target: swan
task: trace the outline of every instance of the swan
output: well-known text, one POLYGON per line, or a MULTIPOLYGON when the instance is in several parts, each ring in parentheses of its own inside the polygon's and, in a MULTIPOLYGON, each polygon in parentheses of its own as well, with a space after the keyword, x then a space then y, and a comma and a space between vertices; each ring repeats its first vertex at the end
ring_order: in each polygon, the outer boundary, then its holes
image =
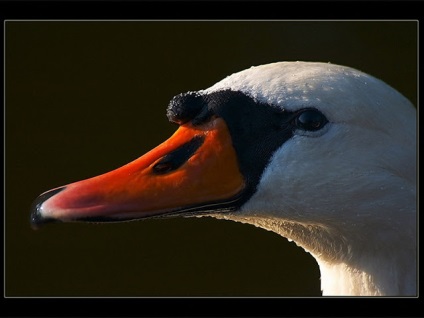
POLYGON ((167 118, 180 127, 168 140, 134 161, 108 173, 47 191, 34 200, 31 210, 31 222, 34 227, 51 222, 83 221, 94 222, 113 222, 165 216, 201 217, 205 216, 246 223, 277 233, 300 246, 315 258, 320 268, 322 294, 326 296, 417 296, 416 155, 416 109, 404 96, 380 80, 350 67, 318 62, 278 62, 252 67, 229 76, 207 89, 179 94, 171 100, 167 109, 167 118))

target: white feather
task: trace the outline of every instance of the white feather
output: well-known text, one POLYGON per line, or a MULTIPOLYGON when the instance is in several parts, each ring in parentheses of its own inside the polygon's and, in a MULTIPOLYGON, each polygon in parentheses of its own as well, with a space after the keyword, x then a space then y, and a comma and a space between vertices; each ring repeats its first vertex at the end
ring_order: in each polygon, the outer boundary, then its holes
MULTIPOLYGON (((230 76, 202 92, 207 93, 227 89, 242 91, 257 100, 292 111, 307 107, 317 108, 330 120, 323 130, 315 132, 296 131, 294 136, 275 152, 261 178, 257 191, 240 211, 227 215, 226 219, 248 223, 276 232, 295 242, 313 255, 319 264, 321 275, 321 284, 324 295, 416 295, 416 109, 406 98, 382 81, 351 68, 324 63, 292 62, 281 62, 251 68, 230 76)), ((217 218, 225 217, 216 213, 217 218)))

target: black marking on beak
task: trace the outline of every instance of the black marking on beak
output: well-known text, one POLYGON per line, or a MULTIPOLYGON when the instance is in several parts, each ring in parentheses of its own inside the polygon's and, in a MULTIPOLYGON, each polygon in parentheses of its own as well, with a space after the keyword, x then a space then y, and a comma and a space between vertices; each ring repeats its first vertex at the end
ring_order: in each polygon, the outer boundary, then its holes
POLYGON ((31 207, 30 221, 31 225, 34 229, 38 229, 41 225, 43 225, 47 223, 52 223, 57 222, 59 221, 52 218, 47 218, 42 216, 40 210, 43 203, 50 198, 60 192, 66 188, 66 186, 55 189, 51 190, 40 195, 33 203, 31 207))
POLYGON ((185 163, 197 150, 204 142, 204 136, 195 136, 188 142, 184 144, 172 152, 166 155, 159 161, 154 165, 153 170, 154 173, 159 175, 162 174, 166 174, 173 171, 177 169, 185 163))

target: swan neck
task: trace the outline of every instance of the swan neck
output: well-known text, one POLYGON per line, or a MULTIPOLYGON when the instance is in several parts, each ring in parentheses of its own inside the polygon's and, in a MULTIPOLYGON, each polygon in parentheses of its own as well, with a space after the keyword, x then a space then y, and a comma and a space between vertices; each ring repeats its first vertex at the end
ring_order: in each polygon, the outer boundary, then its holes
POLYGON ((377 262, 364 261, 363 264, 335 263, 329 263, 317 258, 321 275, 321 288, 324 296, 416 296, 415 267, 413 264, 408 265, 396 263, 392 261, 383 261, 377 262))
POLYGON ((317 262, 321 273, 321 288, 323 295, 330 296, 416 296, 416 245, 415 236, 397 238, 397 239, 369 242, 343 235, 335 229, 314 224, 305 224, 283 221, 279 219, 255 217, 249 216, 231 215, 212 215, 216 218, 230 220, 250 224, 276 233, 295 243, 313 256, 317 262))

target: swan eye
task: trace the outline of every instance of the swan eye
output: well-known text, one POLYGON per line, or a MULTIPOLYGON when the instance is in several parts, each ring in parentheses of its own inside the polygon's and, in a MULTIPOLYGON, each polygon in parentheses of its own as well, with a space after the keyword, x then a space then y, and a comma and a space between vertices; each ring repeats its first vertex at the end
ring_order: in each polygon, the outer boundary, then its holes
POLYGON ((299 113, 296 117, 294 121, 294 125, 295 124, 297 128, 308 131, 315 131, 321 129, 328 121, 327 119, 322 113, 315 109, 306 109, 299 113))

